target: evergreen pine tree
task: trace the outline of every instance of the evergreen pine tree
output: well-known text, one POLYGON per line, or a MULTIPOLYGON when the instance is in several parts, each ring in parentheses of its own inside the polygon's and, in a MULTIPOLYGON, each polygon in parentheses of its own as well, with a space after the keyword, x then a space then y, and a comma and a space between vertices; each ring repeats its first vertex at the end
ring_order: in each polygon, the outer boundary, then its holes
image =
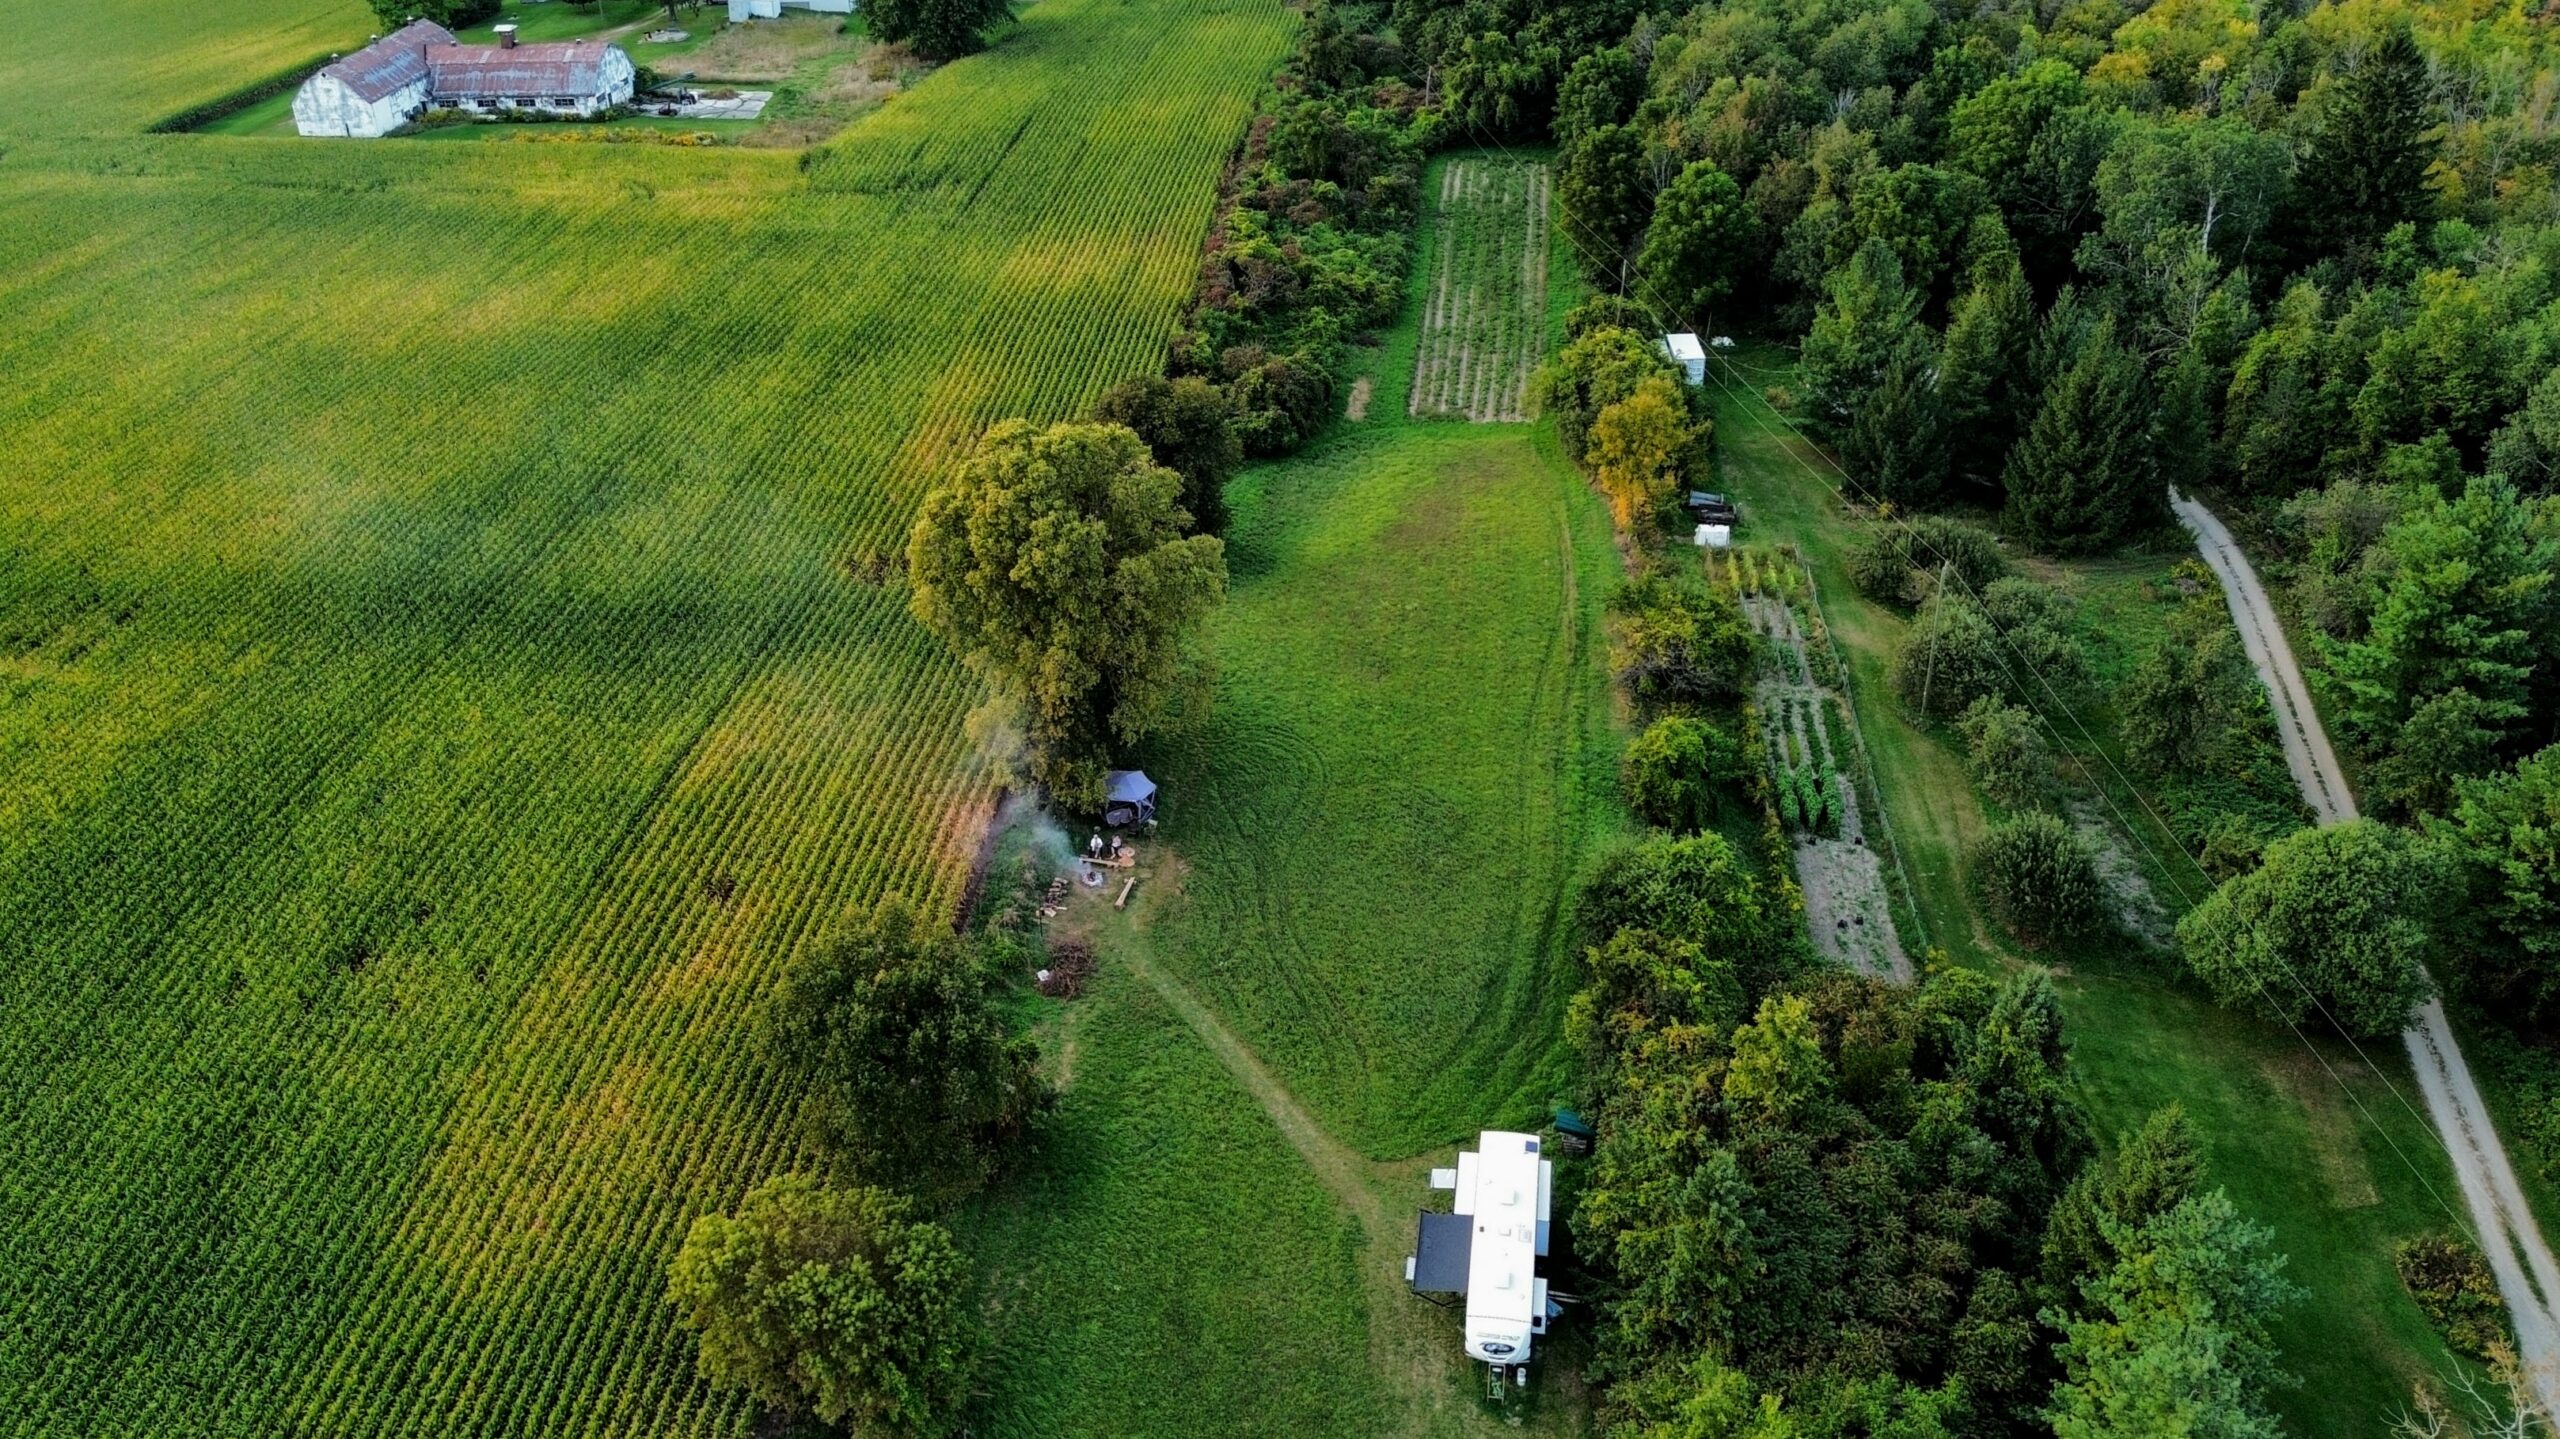
POLYGON ((1946 482, 1949 455, 1946 416, 1938 388, 1938 356, 1923 330, 1916 326, 1907 331, 1886 361, 1878 384, 1852 417, 1841 450, 1858 482, 1876 496, 1900 506, 1926 505, 1938 498, 1946 482))
POLYGON ((2014 246, 1993 216, 1977 224, 1978 245, 1969 289, 1953 304, 1939 360, 1939 382, 1953 474, 1987 486, 1995 485, 2015 436, 2028 387, 2024 367, 2034 339, 2033 299, 2014 246), (1996 239, 1982 233, 1986 225, 1996 239))
POLYGON ((2184 347, 2159 377, 2159 404, 2154 423, 2154 450, 2162 482, 2170 487, 2188 493, 2208 478, 2214 460, 2209 368, 2195 346, 2184 347))
POLYGON ((2012 452, 2004 476, 2006 521, 2034 544, 2058 553, 2088 553, 2111 546, 2157 521, 2163 509, 2158 466, 2152 450, 2150 389, 2138 358, 2117 342, 2114 320, 2107 316, 2092 326, 2072 359, 2048 385, 2030 429, 2012 452))
POLYGON ((1882 381, 1887 364, 1916 328, 1922 297, 1905 284, 1897 258, 1882 240, 1870 239, 1826 279, 1825 294, 1802 350, 1802 370, 1810 395, 1810 415, 1817 428, 1832 438, 1847 435, 1856 415, 1882 381))
POLYGON ((2433 147, 2428 137, 2435 115, 2425 60, 2405 24, 2396 25, 2321 92, 2298 178, 2298 192, 2305 198, 2299 249, 2307 256, 2371 257, 2385 232, 2403 221, 2424 220, 2433 204, 2424 182, 2433 147))

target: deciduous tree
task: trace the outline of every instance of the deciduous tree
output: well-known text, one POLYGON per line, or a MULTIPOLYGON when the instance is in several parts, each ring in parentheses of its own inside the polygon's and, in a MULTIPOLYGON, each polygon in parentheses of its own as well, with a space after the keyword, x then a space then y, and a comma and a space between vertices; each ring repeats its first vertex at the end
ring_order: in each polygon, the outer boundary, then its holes
POLYGON ((2177 935, 2190 967, 2223 1006, 2262 1011, 2291 1024, 2323 1018, 2358 1037, 2396 1033, 2429 989, 2421 966, 2430 949, 2440 882, 2431 860, 2395 832, 2369 819, 2338 826, 2304 829, 2269 846, 2258 869, 2223 883, 2180 922, 2177 935))
POLYGON ((1017 735, 1033 773, 1071 805, 1096 801, 1109 745, 1138 739, 1206 701, 1208 668, 1196 640, 1201 621, 1225 596, 1224 546, 1212 536, 1186 534, 1191 518, 1180 506, 1181 477, 1155 464, 1137 435, 1118 425, 1062 424, 1043 429, 1011 420, 996 426, 927 498, 909 539, 910 607, 993 692, 971 723, 984 741, 1017 735))
POLYGON ((866 0, 864 11, 871 36, 882 41, 907 43, 922 59, 946 61, 977 52, 986 45, 986 32, 1013 15, 1009 0, 866 0))
POLYGON ((908 1201, 875 1189, 832 1190, 806 1175, 784 1175, 748 1191, 736 1215, 697 1218, 671 1266, 667 1298, 698 1339, 699 1371, 716 1386, 745 1389, 770 1406, 807 1412, 856 1434, 923 1438, 949 1432, 968 1387, 978 1335, 969 1265, 946 1229, 914 1216, 908 1201))
POLYGON ((996 1006, 991 977, 965 943, 893 895, 844 933, 810 950, 790 971, 775 1006, 773 1028, 778 1053, 808 1090, 810 1116, 823 1142, 863 1179, 947 1200, 980 1187, 1047 1099, 1036 1069, 1037 1048, 1015 1030, 996 1006))

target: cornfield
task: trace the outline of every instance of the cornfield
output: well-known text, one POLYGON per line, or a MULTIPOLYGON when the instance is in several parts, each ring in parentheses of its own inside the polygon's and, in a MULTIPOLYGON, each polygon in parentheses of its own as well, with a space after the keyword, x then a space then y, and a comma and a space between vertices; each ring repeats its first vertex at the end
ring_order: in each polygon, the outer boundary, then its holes
MULTIPOLYGON (((1116 379, 1159 369, 1228 150, 1290 29, 1278 0, 1043 0, 996 52, 953 65, 816 152, 140 137, 143 123, 225 83, 189 46, 262 24, 242 0, 175 13, 117 0, 0 40, 14 105, 0 187, 0 677, 0 1175, 0 1433, 588 1435, 743 1432, 745 1407, 702 1386, 660 1296, 664 1262, 692 1218, 796 1160, 789 1107, 754 1045, 756 1007, 794 950, 883 892, 949 905, 990 786, 959 732, 969 685, 906 615, 895 556, 931 468, 996 416, 1073 414, 1116 379), (91 71, 88 91, 45 77, 23 46, 91 71), (101 42, 58 47, 46 28, 79 23, 101 42)), ((216 54, 310 51, 312 22, 216 54)), ((322 27, 353 47, 371 21, 348 8, 322 27)))

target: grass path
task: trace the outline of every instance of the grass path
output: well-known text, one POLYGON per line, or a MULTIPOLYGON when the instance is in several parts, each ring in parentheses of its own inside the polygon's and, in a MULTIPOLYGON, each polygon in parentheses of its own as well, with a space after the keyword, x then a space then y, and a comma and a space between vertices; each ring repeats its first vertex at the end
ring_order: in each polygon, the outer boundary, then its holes
POLYGON ((1363 1244, 1357 1260, 1369 1317, 1368 1344, 1372 1368, 1387 1379, 1405 1415, 1400 1434, 1419 1436, 1509 1433, 1516 1427, 1468 1400, 1452 1381, 1474 1369, 1458 1352, 1448 1325, 1410 1293, 1403 1274, 1404 1250, 1395 1240, 1422 1194, 1421 1172, 1434 1155, 1398 1163, 1366 1159, 1329 1132, 1212 1008, 1155 959, 1147 928, 1158 906, 1144 901, 1112 936, 1106 952, 1138 978, 1180 1018, 1261 1109, 1308 1169, 1360 1228, 1363 1244))

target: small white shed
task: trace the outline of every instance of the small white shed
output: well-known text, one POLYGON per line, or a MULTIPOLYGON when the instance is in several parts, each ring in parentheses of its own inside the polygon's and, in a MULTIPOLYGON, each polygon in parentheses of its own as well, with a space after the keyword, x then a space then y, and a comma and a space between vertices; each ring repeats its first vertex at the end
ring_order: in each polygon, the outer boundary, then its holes
POLYGON ((806 10, 813 13, 850 14, 855 8, 854 0, 728 0, 728 19, 733 22, 743 22, 752 19, 778 19, 785 8, 806 10))
POLYGON ((1697 333, 1666 333, 1661 342, 1661 347, 1666 355, 1682 367, 1689 383, 1702 386, 1706 378, 1706 350, 1697 333))

